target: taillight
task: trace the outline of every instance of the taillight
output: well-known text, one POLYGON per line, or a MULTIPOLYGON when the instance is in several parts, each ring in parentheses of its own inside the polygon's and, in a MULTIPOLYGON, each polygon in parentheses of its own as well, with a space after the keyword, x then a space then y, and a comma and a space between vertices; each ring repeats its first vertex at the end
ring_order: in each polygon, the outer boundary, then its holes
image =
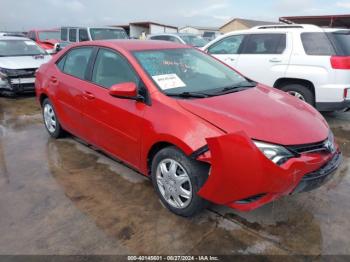
POLYGON ((333 69, 350 69, 350 57, 348 56, 332 56, 331 59, 331 64, 333 69))

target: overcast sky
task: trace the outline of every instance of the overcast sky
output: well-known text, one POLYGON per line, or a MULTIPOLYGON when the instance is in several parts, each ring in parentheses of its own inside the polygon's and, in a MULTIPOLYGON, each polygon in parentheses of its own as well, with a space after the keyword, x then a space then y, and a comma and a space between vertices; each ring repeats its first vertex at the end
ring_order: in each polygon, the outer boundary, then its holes
POLYGON ((57 27, 65 25, 105 25, 126 24, 133 21, 153 21, 178 26, 190 25, 209 26, 220 26, 232 18, 236 17, 269 21, 277 21, 279 16, 297 15, 350 14, 350 0, 341 0, 337 1, 327 0, 224 0, 148 0, 144 1, 140 0, 22 0, 0 0, 0 30, 27 30, 33 28, 44 28, 57 27))

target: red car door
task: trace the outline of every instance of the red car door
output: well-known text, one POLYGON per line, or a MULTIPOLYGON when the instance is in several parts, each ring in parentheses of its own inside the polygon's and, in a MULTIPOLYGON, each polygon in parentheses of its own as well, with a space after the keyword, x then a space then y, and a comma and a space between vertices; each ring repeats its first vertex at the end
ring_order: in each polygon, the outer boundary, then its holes
POLYGON ((91 77, 91 83, 87 84, 83 86, 84 97, 83 104, 83 123, 87 130, 90 142, 104 149, 109 153, 134 166, 138 166, 140 158, 140 145, 142 118, 146 105, 143 103, 128 99, 122 99, 110 96, 108 88, 115 84, 126 82, 133 82, 138 83, 140 80, 129 64, 126 59, 116 52, 105 49, 100 49, 97 55, 91 77))
POLYGON ((82 88, 86 82, 85 77, 88 66, 88 63, 93 50, 91 47, 84 47, 82 48, 77 48, 73 49, 60 60, 54 70, 50 77, 50 88, 55 94, 55 108, 62 124, 66 130, 85 139, 86 139, 86 132, 82 125, 82 103, 84 94, 82 88))

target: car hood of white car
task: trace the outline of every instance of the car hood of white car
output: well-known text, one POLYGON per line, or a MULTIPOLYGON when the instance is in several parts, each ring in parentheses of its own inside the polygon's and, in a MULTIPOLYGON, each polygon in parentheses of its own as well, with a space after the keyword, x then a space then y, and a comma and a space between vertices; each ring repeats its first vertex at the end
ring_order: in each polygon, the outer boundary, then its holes
POLYGON ((0 68, 9 69, 18 69, 35 68, 39 68, 42 64, 46 63, 51 59, 51 55, 39 55, 37 56, 16 56, 4 57, 0 57, 0 68))

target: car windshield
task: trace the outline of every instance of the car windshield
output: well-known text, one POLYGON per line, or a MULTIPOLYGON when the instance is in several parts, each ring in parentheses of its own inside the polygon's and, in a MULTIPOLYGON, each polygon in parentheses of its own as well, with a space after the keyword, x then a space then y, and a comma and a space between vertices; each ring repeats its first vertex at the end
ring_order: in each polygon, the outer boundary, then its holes
POLYGON ((113 39, 127 39, 127 36, 124 30, 119 29, 107 28, 91 28, 90 31, 91 36, 92 40, 96 40, 113 39))
POLYGON ((4 57, 5 56, 28 56, 43 55, 48 54, 33 41, 31 40, 0 40, 0 56, 4 57))
POLYGON ((203 37, 192 35, 182 35, 181 37, 186 43, 187 44, 196 47, 202 47, 206 45, 207 43, 207 41, 202 38, 203 37))
POLYGON ((339 55, 346 56, 350 56, 350 30, 340 30, 330 34, 333 41, 332 41, 337 51, 338 56, 339 55))
POLYGON ((204 98, 207 94, 212 95, 217 94, 217 90, 223 90, 229 87, 252 87, 251 82, 236 72, 215 59, 195 49, 187 48, 182 48, 178 49, 151 50, 143 51, 135 51, 134 55, 144 69, 163 93, 168 95, 191 94, 204 98))
POLYGON ((54 39, 58 40, 59 38, 60 40, 60 31, 42 31, 38 33, 39 39, 40 41, 44 41, 54 39))

